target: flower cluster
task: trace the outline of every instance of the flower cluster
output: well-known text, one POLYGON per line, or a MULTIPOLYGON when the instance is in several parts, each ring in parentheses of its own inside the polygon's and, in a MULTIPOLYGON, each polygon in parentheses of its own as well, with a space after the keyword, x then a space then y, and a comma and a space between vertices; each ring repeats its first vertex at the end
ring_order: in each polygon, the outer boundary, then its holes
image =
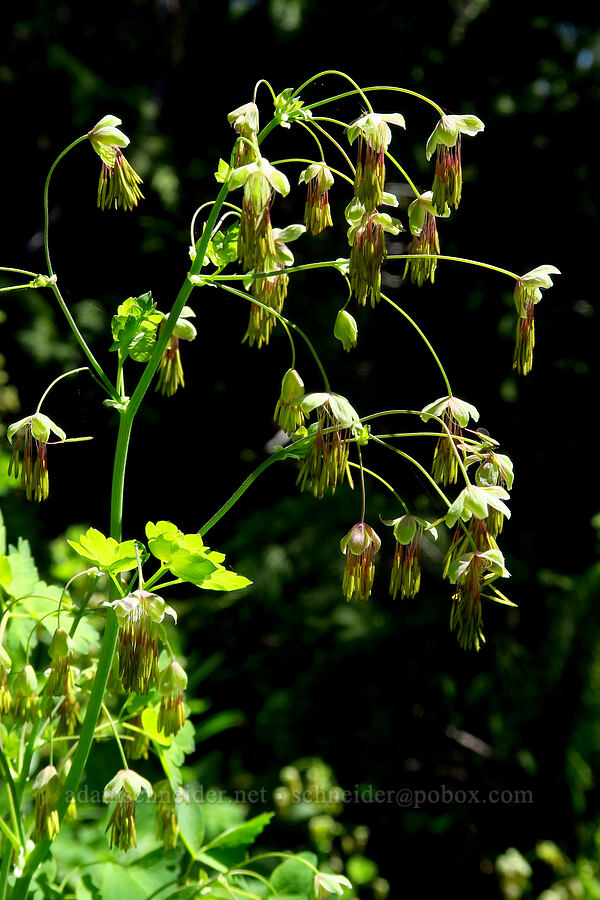
POLYGON ((126 852, 137 845, 136 824, 136 802, 143 790, 150 799, 153 793, 150 783, 131 769, 121 769, 106 786, 103 793, 104 802, 109 803, 116 798, 116 804, 105 831, 110 831, 110 849, 114 846, 126 852))
POLYGON ((534 307, 542 298, 542 289, 546 289, 552 286, 551 274, 561 274, 556 267, 549 265, 542 265, 520 277, 514 291, 514 299, 519 317, 517 323, 515 349, 513 361, 513 366, 519 374, 527 375, 531 371, 533 363, 533 352, 535 341, 534 307))
POLYGON ((121 119, 109 115, 101 119, 88 134, 92 147, 102 160, 102 164, 97 193, 97 204, 100 209, 110 208, 132 210, 143 197, 139 185, 143 182, 124 156, 121 148, 129 146, 129 139, 117 126, 121 124, 121 119))
POLYGON ((358 601, 368 600, 373 584, 375 567, 374 558, 380 547, 382 541, 372 527, 361 521, 349 531, 340 542, 340 547, 345 556, 346 561, 342 585, 342 590, 345 598, 349 602, 353 597, 358 601))
POLYGON ((177 621, 176 612, 159 596, 143 589, 139 589, 109 604, 115 611, 119 620, 118 654, 119 658, 119 674, 124 691, 145 695, 157 686, 159 645, 158 627, 167 614, 177 621))
POLYGON ((329 188, 333 185, 334 179, 330 169, 324 163, 313 163, 300 173, 299 183, 305 182, 308 187, 304 216, 304 223, 307 229, 314 235, 321 233, 325 228, 333 226, 328 196, 329 188))
POLYGON ((410 232, 413 236, 409 254, 415 254, 416 258, 407 259, 404 275, 410 274, 411 281, 421 287, 425 281, 430 280, 433 284, 437 262, 435 256, 440 253, 440 248, 436 222, 436 212, 432 200, 432 191, 427 191, 409 205, 408 211, 410 232))
MULTIPOLYGON (((184 377, 180 354, 179 345, 180 340, 191 341, 197 337, 197 331, 194 325, 188 320, 196 315, 189 306, 184 306, 177 320, 169 339, 159 366, 156 390, 169 397, 175 394, 179 387, 185 387, 184 377)), ((163 313, 163 326, 167 319, 163 313)))
POLYGON ((317 414, 317 426, 310 447, 302 464, 297 481, 302 491, 308 488, 317 498, 321 498, 329 489, 333 494, 337 486, 345 477, 352 488, 353 484, 348 462, 350 430, 358 421, 358 415, 346 399, 336 394, 324 392, 307 395, 302 399, 302 410, 307 415, 315 409, 317 414))
POLYGON ((432 196, 432 201, 437 215, 446 215, 452 207, 456 209, 460 202, 462 191, 461 134, 474 135, 484 129, 484 124, 477 116, 469 115, 442 115, 426 145, 426 155, 428 160, 436 151, 436 165, 432 196))

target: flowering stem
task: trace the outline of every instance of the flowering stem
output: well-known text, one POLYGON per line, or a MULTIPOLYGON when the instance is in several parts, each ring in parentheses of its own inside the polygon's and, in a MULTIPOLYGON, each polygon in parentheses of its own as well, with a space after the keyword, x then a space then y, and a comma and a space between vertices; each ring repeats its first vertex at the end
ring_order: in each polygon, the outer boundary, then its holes
MULTIPOLYGON (((402 506, 407 514, 409 513, 408 507, 400 496, 388 482, 375 472, 366 467, 362 467, 362 471, 376 479, 382 483, 394 496, 402 506)), ((359 464, 349 461, 349 465, 355 468, 360 468, 359 464)))
MULTIPOLYGON (((355 94, 359 94, 362 98, 369 111, 372 112, 372 107, 368 99, 363 91, 354 80, 345 73, 338 70, 326 70, 313 76, 303 83, 293 93, 290 99, 292 99, 302 91, 306 87, 314 81, 327 75, 337 75, 346 79, 349 83, 353 85, 354 89, 349 95, 355 94)), ((321 101, 321 102, 304 108, 310 109, 317 105, 321 105, 330 101, 321 101)), ((329 98, 333 100, 338 98, 329 98)))
POLYGON ((295 368, 295 346, 291 335, 289 331, 289 327, 293 328, 305 342, 313 357, 322 375, 326 391, 330 393, 330 384, 326 373, 322 363, 312 343, 302 329, 293 322, 282 315, 272 308, 254 298, 242 292, 223 283, 219 283, 219 287, 243 299, 247 302, 255 303, 276 317, 283 325, 290 340, 292 347, 292 364, 291 368, 295 368))
POLYGON ((386 158, 390 160, 396 167, 400 172, 407 182, 415 194, 418 199, 421 195, 419 191, 405 170, 391 154, 387 151, 385 151, 386 158))
POLYGON ((200 536, 204 536, 234 505, 254 482, 269 466, 285 457, 286 450, 282 449, 263 461, 243 482, 229 499, 223 505, 197 532, 200 536))
MULTIPOLYGON (((297 163, 313 165, 316 164, 314 160, 299 158, 291 158, 272 161, 272 165, 278 165, 297 162, 297 163)), ((342 172, 334 168, 327 163, 325 163, 326 167, 333 173, 339 177, 345 179, 349 184, 353 184, 353 180, 348 176, 342 172)))
POLYGON ((420 463, 408 454, 378 438, 373 436, 371 439, 382 446, 393 451, 413 464, 428 480, 440 496, 449 509, 451 503, 430 474, 420 463))
POLYGON ((85 366, 67 372, 62 374, 52 381, 43 394, 38 404, 36 409, 36 413, 39 413, 42 405, 46 397, 50 391, 58 382, 67 377, 78 373, 84 371, 89 371, 89 367, 85 366))
POLYGON ((114 722, 106 706, 103 701, 100 706, 107 717, 116 742, 118 746, 119 751, 123 764, 125 770, 129 768, 122 744, 114 722))
POLYGON ((398 259, 419 259, 430 258, 438 260, 443 260, 459 262, 481 267, 489 269, 508 276, 518 281, 520 276, 510 271, 494 265, 470 259, 437 254, 429 254, 424 253, 420 254, 408 254, 388 255, 387 260, 398 259))
POLYGON ((38 273, 30 272, 31 271, 16 268, 0 266, 0 271, 26 275, 30 276, 35 279, 38 273))
POLYGON ((426 336, 411 317, 397 304, 384 294, 381 294, 381 298, 398 311, 413 327, 418 333, 428 348, 434 359, 440 371, 446 386, 448 394, 451 398, 452 392, 448 377, 440 360, 426 336))
POLYGON ((444 116, 444 111, 436 103, 426 96, 414 91, 408 89, 390 86, 370 86, 362 89, 350 91, 307 105, 305 108, 311 110, 325 104, 339 100, 359 93, 364 96, 364 93, 371 91, 392 91, 406 94, 422 100, 436 109, 440 116, 444 116))

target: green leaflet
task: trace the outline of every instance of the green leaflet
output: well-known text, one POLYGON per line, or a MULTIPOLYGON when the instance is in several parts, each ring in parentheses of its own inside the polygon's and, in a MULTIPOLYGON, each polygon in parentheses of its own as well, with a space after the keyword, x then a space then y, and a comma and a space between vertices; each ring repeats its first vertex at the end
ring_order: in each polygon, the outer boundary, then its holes
POLYGON ((118 350, 122 360, 129 356, 135 361, 144 362, 150 358, 155 344, 157 328, 161 324, 163 317, 161 313, 156 311, 156 305, 152 299, 152 294, 149 292, 138 298, 128 298, 118 307, 117 314, 112 318, 111 329, 114 342, 110 348, 111 352, 118 350))
POLYGON ((93 528, 89 528, 84 535, 81 535, 78 541, 68 540, 69 545, 81 556, 96 564, 101 570, 114 574, 133 569, 137 566, 136 547, 136 542, 132 540, 119 543, 114 538, 107 538, 99 531, 93 528))

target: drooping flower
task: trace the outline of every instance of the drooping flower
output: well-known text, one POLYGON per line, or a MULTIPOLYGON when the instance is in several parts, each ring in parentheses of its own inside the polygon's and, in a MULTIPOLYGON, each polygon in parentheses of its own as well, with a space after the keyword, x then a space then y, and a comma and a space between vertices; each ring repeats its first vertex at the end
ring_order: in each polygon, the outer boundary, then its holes
POLYGON ((259 126, 259 112, 256 103, 250 102, 237 108, 228 114, 227 119, 240 137, 236 144, 233 165, 233 169, 253 162, 261 155, 258 148, 257 137, 259 126))
POLYGON ((411 281, 420 287, 427 279, 434 283, 435 272, 437 264, 435 257, 440 251, 439 239, 437 231, 435 210, 432 201, 432 191, 427 191, 409 205, 408 212, 410 230, 413 236, 410 250, 410 254, 417 254, 423 258, 407 258, 404 274, 404 278, 409 272, 411 281))
POLYGON ((288 369, 283 376, 280 395, 276 405, 273 418, 276 424, 285 432, 291 434, 304 424, 305 418, 301 403, 297 402, 304 392, 304 384, 298 372, 294 369, 288 369))
POLYGON ((52 663, 48 675, 45 692, 48 699, 60 696, 66 696, 73 690, 74 684, 73 668, 71 664, 73 655, 74 645, 68 633, 62 628, 57 628, 54 634, 48 651, 52 663))
POLYGON ((80 704, 74 691, 69 691, 64 698, 59 708, 57 730, 57 734, 73 736, 78 723, 78 719, 77 714, 80 708, 80 704))
POLYGON ((324 163, 313 163, 300 173, 299 183, 305 182, 308 187, 304 216, 304 223, 306 227, 313 235, 317 235, 327 227, 333 226, 328 196, 328 191, 334 182, 334 178, 329 168, 324 163))
POLYGON ((423 408, 421 418, 423 422, 427 422, 431 415, 441 418, 446 427, 442 431, 435 447, 432 468, 432 475, 437 482, 445 485, 457 482, 459 468, 458 455, 458 440, 462 435, 462 428, 466 427, 471 417, 477 422, 480 414, 474 406, 454 396, 446 396, 429 404, 423 408))
POLYGON ((137 846, 135 821, 136 817, 136 802, 143 790, 149 799, 153 796, 152 787, 148 781, 130 769, 121 769, 106 786, 103 793, 103 799, 105 803, 109 803, 116 798, 117 802, 105 831, 110 831, 110 849, 114 846, 126 852, 133 847, 137 846))
POLYGON ((457 639, 462 649, 472 649, 479 650, 481 645, 485 640, 482 629, 482 612, 481 605, 482 589, 498 577, 510 577, 505 567, 503 555, 497 548, 482 552, 469 552, 454 561, 448 570, 448 578, 457 586, 451 602, 450 629, 457 632, 457 639))
POLYGON ((368 600, 371 593, 374 577, 374 558, 380 547, 381 542, 379 537, 372 527, 360 521, 344 537, 340 543, 340 547, 346 558, 342 587, 343 594, 348 602, 354 597, 358 602, 368 600))
POLYGON ((259 272, 268 271, 264 265, 267 258, 275 256, 274 239, 270 216, 270 209, 275 191, 286 197, 289 192, 289 182, 285 175, 269 164, 268 160, 261 157, 254 162, 239 167, 233 170, 228 181, 228 190, 232 191, 243 185, 242 213, 238 238, 238 257, 245 271, 253 270, 259 272))
POLYGON ((0 716, 6 715, 10 712, 12 704, 12 699, 10 691, 8 687, 7 677, 11 670, 12 666, 12 662, 11 658, 3 646, 0 644, 0 716))
POLYGON ((303 412, 307 415, 316 409, 317 417, 317 426, 314 438, 304 459, 298 476, 297 483, 303 492, 307 487, 317 498, 321 498, 329 489, 334 493, 337 486, 346 478, 351 488, 353 484, 348 462, 350 441, 350 431, 359 421, 358 414, 344 397, 337 394, 323 392, 306 395, 302 402, 303 412))
MULTIPOLYGON (((478 467, 475 473, 475 485, 485 488, 497 486, 511 490, 514 478, 512 462, 508 456, 496 452, 488 446, 485 450, 474 452, 465 458, 465 467, 468 467, 474 463, 478 463, 478 467)), ((491 507, 485 522, 489 533, 495 538, 502 532, 504 520, 504 513, 501 508, 491 507)))
POLYGON ((14 719, 18 722, 23 723, 28 722, 33 723, 40 715, 39 706, 38 683, 36 673, 32 666, 28 664, 20 671, 16 677, 13 690, 13 707, 12 712, 14 719))
POLYGON ((542 289, 550 288, 553 284, 550 274, 561 274, 556 267, 549 265, 542 265, 520 277, 514 291, 514 299, 519 317, 517 323, 515 348, 513 360, 513 366, 519 374, 528 375, 532 368, 535 340, 534 307, 542 298, 542 289))
POLYGON ((385 180, 385 153, 391 141, 392 134, 388 123, 405 128, 404 119, 400 113, 382 115, 371 112, 360 117, 347 128, 347 135, 351 145, 358 137, 358 153, 354 185, 355 197, 364 205, 366 213, 373 213, 382 202, 385 180))
POLYGON ((184 377, 179 347, 180 340, 193 341, 197 335, 196 327, 188 320, 192 317, 196 317, 194 312, 189 306, 184 306, 173 329, 159 366, 156 390, 167 396, 173 396, 180 387, 185 387, 184 377))
POLYGON ((9 426, 7 436, 10 443, 14 445, 9 463, 8 474, 14 473, 15 479, 21 478, 21 486, 25 491, 28 500, 41 501, 47 499, 49 492, 49 481, 47 461, 47 449, 50 433, 56 434, 60 443, 66 440, 66 433, 44 414, 37 412, 9 426), (21 445, 23 449, 23 458, 20 457, 21 445))
POLYGON ((426 145, 426 155, 428 160, 437 151, 432 201, 437 215, 445 215, 450 207, 457 208, 460 202, 462 190, 461 134, 474 135, 484 130, 484 124, 477 116, 469 115, 443 115, 435 127, 426 145))
POLYGON ((156 834, 157 839, 161 840, 165 851, 176 849, 179 832, 177 813, 177 802, 186 799, 186 794, 180 789, 175 793, 169 781, 165 779, 157 783, 154 790, 157 806, 155 818, 156 834))
POLYGON ((411 599, 416 595, 420 587, 421 573, 420 563, 421 551, 421 542, 424 529, 436 540, 438 532, 426 520, 416 516, 407 514, 390 521, 383 520, 385 524, 392 525, 396 544, 391 574, 389 592, 394 600, 400 592, 400 597, 411 599))
POLYGON ((175 735, 185 724, 185 712, 183 698, 188 679, 184 670, 176 661, 172 661, 160 672, 158 685, 161 696, 161 702, 158 717, 158 729, 164 731, 165 736, 175 735))
POLYGON ((129 139, 117 126, 122 123, 119 118, 109 115, 101 119, 88 134, 93 148, 103 161, 99 181, 97 197, 97 206, 103 210, 112 206, 116 209, 132 210, 143 197, 139 186, 143 181, 123 155, 122 148, 129 146, 129 139))
POLYGON ((125 691, 144 695, 157 686, 159 645, 158 626, 167 614, 177 621, 176 612, 159 596, 141 588, 124 597, 107 604, 113 607, 119 620, 118 654, 119 658, 119 674, 125 691))
POLYGON ((364 211, 363 205, 355 201, 346 208, 346 217, 350 225, 348 232, 348 240, 351 247, 349 266, 350 282, 358 303, 364 306, 369 295, 372 308, 379 302, 381 285, 381 266, 386 256, 384 231, 395 235, 402 229, 401 223, 386 213, 375 212, 370 214, 364 211))
POLYGON ((293 265, 294 257, 286 242, 292 242, 306 232, 305 226, 297 224, 288 226, 284 229, 272 228, 273 253, 268 253, 261 268, 250 272, 246 283, 258 303, 251 303, 248 327, 244 339, 251 347, 256 343, 259 349, 264 344, 268 344, 271 332, 277 323, 277 317, 268 310, 273 309, 275 313, 281 313, 287 294, 289 277, 285 272, 286 267, 293 265), (251 277, 255 271, 275 273, 259 277, 251 277))
POLYGON ((54 840, 58 833, 60 826, 58 813, 56 808, 60 787, 57 770, 52 764, 42 769, 37 775, 32 788, 32 793, 35 798, 34 833, 36 839, 45 839, 54 840))

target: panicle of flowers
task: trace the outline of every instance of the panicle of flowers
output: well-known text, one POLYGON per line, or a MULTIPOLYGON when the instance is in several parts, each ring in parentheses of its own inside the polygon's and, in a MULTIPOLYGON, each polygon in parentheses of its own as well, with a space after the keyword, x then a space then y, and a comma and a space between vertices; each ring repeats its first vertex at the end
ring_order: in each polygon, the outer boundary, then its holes
POLYGON ((45 692, 48 699, 60 696, 67 696, 74 690, 74 674, 72 664, 72 660, 74 645, 72 640, 64 628, 56 628, 48 652, 52 662, 48 674, 45 692))
POLYGON ((8 684, 8 676, 12 667, 12 662, 11 658, 3 646, 0 643, 0 717, 7 714, 11 711, 12 703, 12 699, 8 684))
POLYGON ((187 686, 187 675, 178 662, 172 661, 159 674, 158 687, 161 694, 161 702, 158 717, 158 729, 164 731, 165 736, 175 735, 185 724, 184 691, 187 686))
POLYGON ((25 491, 27 499, 39 502, 46 499, 49 494, 49 482, 47 458, 47 449, 50 433, 56 434, 60 442, 67 440, 65 432, 44 414, 37 412, 10 425, 6 434, 13 447, 7 473, 18 479, 20 474, 21 486, 25 491), (21 459, 21 449, 23 454, 21 459))
POLYGON ((291 434, 304 424, 305 416, 299 399, 304 393, 304 384, 298 372, 294 369, 288 369, 283 376, 280 395, 276 405, 273 418, 276 424, 287 434, 291 434))
POLYGON ((302 491, 309 489, 315 497, 320 498, 330 489, 333 494, 337 486, 346 478, 352 489, 353 483, 348 462, 349 454, 349 441, 353 425, 358 423, 358 415, 345 398, 335 394, 323 392, 306 395, 302 402, 303 412, 308 415, 311 411, 316 410, 317 418, 317 426, 309 449, 302 463, 297 481, 302 491))
POLYGON ((420 287, 428 280, 434 282, 437 261, 434 256, 440 253, 439 239, 437 231, 435 210, 432 201, 432 191, 427 191, 409 205, 408 212, 410 230, 413 236, 409 253, 418 255, 422 258, 415 258, 407 259, 404 274, 404 278, 409 273, 411 282, 416 284, 420 287))
POLYGON ((370 112, 360 117, 347 128, 348 139, 351 145, 358 137, 358 151, 354 187, 355 196, 363 205, 367 213, 373 212, 382 203, 385 180, 385 153, 391 141, 392 135, 389 123, 405 128, 404 118, 398 113, 382 115, 370 112))
POLYGON ((314 235, 321 233, 325 228, 333 226, 328 196, 329 188, 334 184, 334 178, 329 168, 323 163, 313 163, 300 173, 299 184, 303 182, 308 186, 304 215, 304 223, 307 229, 314 235))
MULTIPOLYGON (((197 331, 190 318, 195 317, 195 313, 190 307, 184 306, 170 336, 159 366, 156 390, 167 396, 173 396, 180 387, 185 387, 184 377, 179 346, 180 340, 191 341, 197 337, 197 331)), ((163 325, 168 317, 164 316, 163 325)))
POLYGON ((105 831, 110 833, 110 849, 114 846, 126 852, 133 847, 137 846, 136 839, 136 802, 143 790, 149 799, 154 795, 150 783, 131 769, 121 769, 106 786, 103 793, 103 799, 105 803, 109 803, 116 798, 116 804, 105 831))
POLYGON ((54 840, 59 831, 60 825, 56 805, 60 789, 60 785, 57 770, 52 764, 42 769, 37 775, 32 788, 32 792, 35 799, 34 824, 34 835, 36 839, 45 839, 54 840))
POLYGON ((446 215, 452 207, 456 209, 460 202, 462 190, 461 134, 474 135, 484 130, 484 124, 477 116, 469 115, 443 115, 435 127, 426 145, 426 155, 428 160, 436 151, 436 163, 432 197, 433 206, 438 215, 446 215))
POLYGON ((380 547, 381 542, 379 537, 372 527, 360 521, 344 537, 340 543, 340 547, 345 556, 345 568, 343 577, 342 588, 345 599, 349 601, 354 598, 359 602, 369 600, 372 588, 375 569, 374 558, 380 547))
POLYGON ((520 277, 514 291, 514 299, 519 317, 517 321, 515 348, 513 360, 513 366, 519 374, 527 375, 532 370, 535 341, 534 307, 542 298, 542 289, 547 289, 553 285, 550 274, 561 274, 556 267, 549 265, 542 265, 520 277))
POLYGON ((34 723, 40 714, 39 706, 38 683, 36 674, 34 668, 28 664, 17 675, 15 681, 13 691, 13 704, 12 713, 15 720, 23 725, 25 722, 34 723))
POLYGON ((119 660, 119 674, 125 691, 143 695, 147 694, 157 685, 159 645, 158 627, 166 615, 170 615, 176 623, 176 612, 159 596, 143 589, 139 589, 124 597, 116 600, 109 604, 115 611, 119 620, 118 650, 119 660))
POLYGON ((103 210, 110 207, 132 210, 143 197, 139 186, 143 181, 126 159, 121 148, 129 146, 129 139, 117 126, 122 123, 119 118, 109 115, 102 118, 88 134, 92 147, 102 160, 102 164, 97 193, 97 206, 103 210))
POLYGON ((456 483, 458 476, 459 467, 458 454, 458 440, 462 435, 462 428, 466 427, 471 417, 477 422, 480 415, 474 406, 453 396, 447 396, 436 400, 423 408, 421 418, 423 422, 427 422, 432 414, 441 419, 445 426, 436 444, 432 465, 432 476, 437 482, 445 485, 456 483))
POLYGON ((259 128, 259 112, 256 103, 250 101, 230 112, 227 117, 228 121, 235 129, 240 138, 236 143, 233 164, 233 169, 254 162, 260 155, 257 140, 257 136, 259 128))

